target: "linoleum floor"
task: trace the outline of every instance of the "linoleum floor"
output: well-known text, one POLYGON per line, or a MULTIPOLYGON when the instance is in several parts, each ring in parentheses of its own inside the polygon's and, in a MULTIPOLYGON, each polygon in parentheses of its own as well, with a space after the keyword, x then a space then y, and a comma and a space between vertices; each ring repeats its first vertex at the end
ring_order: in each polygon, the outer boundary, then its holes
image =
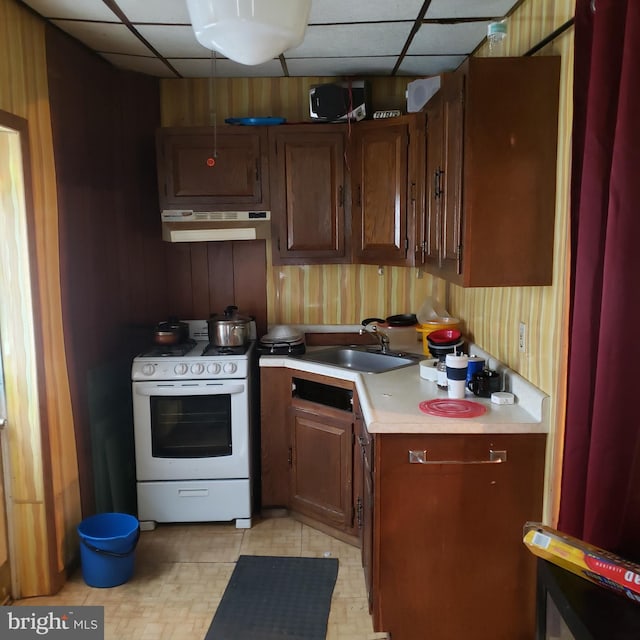
POLYGON ((327 640, 368 640, 379 636, 373 633, 371 618, 369 614, 359 549, 316 530, 289 517, 260 520, 255 518, 251 529, 236 529, 233 524, 186 524, 160 525, 153 531, 142 532, 136 551, 134 576, 127 583, 113 588, 102 589, 86 586, 79 569, 56 596, 32 598, 16 601, 15 605, 104 605, 105 640, 203 640, 239 555, 263 555, 321 557, 328 555, 339 558, 339 572, 333 595, 328 625, 327 640))

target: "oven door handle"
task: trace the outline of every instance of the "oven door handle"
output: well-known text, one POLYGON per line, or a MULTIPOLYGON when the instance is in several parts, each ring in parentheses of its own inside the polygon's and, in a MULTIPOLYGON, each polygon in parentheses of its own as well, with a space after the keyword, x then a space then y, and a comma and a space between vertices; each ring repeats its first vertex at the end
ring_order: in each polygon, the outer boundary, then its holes
POLYGON ((152 385, 146 386, 135 385, 135 394, 142 396, 175 396, 198 395, 231 395, 245 392, 245 388, 243 385, 225 384, 216 385, 214 384, 209 384, 205 386, 196 385, 192 386, 186 385, 175 386, 169 385, 152 385))

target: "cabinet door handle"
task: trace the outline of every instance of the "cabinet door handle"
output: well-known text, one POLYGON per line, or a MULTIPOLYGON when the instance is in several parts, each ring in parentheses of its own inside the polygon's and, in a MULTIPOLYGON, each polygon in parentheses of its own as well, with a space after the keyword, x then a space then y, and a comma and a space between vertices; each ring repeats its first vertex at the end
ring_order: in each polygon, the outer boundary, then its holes
POLYGON ((434 198, 439 199, 443 192, 441 186, 442 185, 441 178, 444 172, 439 168, 434 171, 434 198))
POLYGON ((359 185, 358 184, 357 191, 357 206, 361 207, 362 203, 361 190, 361 186, 359 185))
POLYGON ((344 189, 342 185, 339 187, 338 194, 338 205, 340 208, 344 207, 344 189))
POLYGON ((428 455, 426 450, 409 450, 409 463, 414 464, 420 464, 429 465, 438 464, 459 465, 492 464, 499 464, 507 461, 507 450, 489 450, 489 458, 486 460, 471 460, 467 461, 461 460, 427 460, 428 455))

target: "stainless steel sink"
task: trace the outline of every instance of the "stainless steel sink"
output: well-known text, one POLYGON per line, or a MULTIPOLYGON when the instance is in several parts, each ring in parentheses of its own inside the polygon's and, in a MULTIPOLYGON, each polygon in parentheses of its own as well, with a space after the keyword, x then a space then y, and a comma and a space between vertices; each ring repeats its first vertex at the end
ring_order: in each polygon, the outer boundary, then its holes
POLYGON ((394 352, 383 353, 372 348, 351 346, 340 346, 314 351, 310 351, 300 355, 290 356, 295 359, 335 366, 364 373, 382 373, 416 364, 424 358, 418 355, 394 352))

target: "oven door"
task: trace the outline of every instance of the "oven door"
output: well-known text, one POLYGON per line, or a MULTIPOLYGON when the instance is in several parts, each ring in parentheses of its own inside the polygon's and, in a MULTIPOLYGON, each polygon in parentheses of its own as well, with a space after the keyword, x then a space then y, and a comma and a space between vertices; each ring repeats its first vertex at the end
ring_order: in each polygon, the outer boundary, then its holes
POLYGON ((193 381, 133 382, 133 399, 136 475, 138 481, 249 478, 249 409, 247 380, 193 381))

